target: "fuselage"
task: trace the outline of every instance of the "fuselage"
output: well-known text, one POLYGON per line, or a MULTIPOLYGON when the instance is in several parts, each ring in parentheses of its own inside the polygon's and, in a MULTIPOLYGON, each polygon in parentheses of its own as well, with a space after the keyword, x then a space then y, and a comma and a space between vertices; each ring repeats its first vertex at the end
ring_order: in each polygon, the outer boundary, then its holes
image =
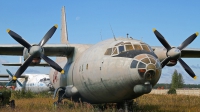
POLYGON ((16 82, 17 85, 15 89, 16 90, 20 90, 24 89, 26 91, 30 91, 36 93, 47 91, 51 91, 49 90, 53 89, 52 84, 50 82, 49 76, 45 74, 26 74, 27 77, 25 78, 21 78, 17 79, 23 84, 23 87, 19 86, 16 82))
MULTIPOLYGON (((83 47, 76 45, 76 48, 73 57, 68 58, 68 62, 63 60, 61 66, 63 66, 65 70, 65 74, 60 75, 57 71, 51 71, 50 76, 52 83, 55 88, 68 86, 73 85, 78 91, 80 98, 85 101, 93 103, 118 102, 125 100, 132 99, 140 96, 150 91, 140 90, 140 85, 146 87, 145 83, 153 86, 157 83, 160 77, 161 71, 160 61, 157 58, 157 57, 148 45, 140 41, 135 40, 128 38, 117 38, 117 40, 112 39, 106 40, 94 45, 90 45, 83 47)), ((152 90, 150 86, 144 89, 148 89, 152 90)))

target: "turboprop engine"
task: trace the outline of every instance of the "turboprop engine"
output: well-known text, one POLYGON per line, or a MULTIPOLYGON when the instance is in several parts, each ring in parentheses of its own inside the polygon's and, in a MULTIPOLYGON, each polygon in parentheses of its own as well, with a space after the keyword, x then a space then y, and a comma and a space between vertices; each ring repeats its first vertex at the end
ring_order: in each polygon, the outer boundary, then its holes
POLYGON ((156 53, 158 57, 160 55, 160 56, 162 59, 162 60, 159 58, 161 60, 161 64, 162 68, 166 65, 170 65, 171 64, 173 65, 177 63, 177 60, 180 64, 185 70, 192 78, 196 79, 196 76, 192 69, 181 59, 181 51, 189 45, 199 34, 198 32, 195 33, 190 36, 184 41, 182 42, 180 46, 176 47, 172 47, 159 32, 155 29, 153 29, 153 31, 157 38, 159 40, 166 50, 167 51, 163 52, 161 51, 160 53, 158 52, 156 53), (166 56, 165 58, 162 56, 166 56))
MULTIPOLYGON (((164 59, 168 58, 167 57, 167 50, 164 48, 158 48, 154 50, 154 52, 157 56, 161 63, 164 59)), ((168 66, 175 66, 177 63, 177 59, 172 59, 165 65, 168 66)), ((174 52, 176 52, 175 50, 174 52)))
POLYGON ((38 57, 37 54, 33 59, 31 63, 37 65, 35 64, 39 64, 41 61, 41 59, 39 55, 40 53, 44 54, 44 49, 42 47, 38 47, 35 43, 34 45, 31 45, 35 47, 32 51, 31 49, 29 50, 26 48, 24 48, 23 52, 24 62, 27 58, 28 60, 28 58, 32 53, 33 55, 34 49, 36 52, 36 49, 38 53, 38 57))
POLYGON ((9 29, 7 29, 8 34, 19 43, 24 46, 23 57, 24 55, 24 62, 19 68, 15 74, 16 75, 12 75, 12 81, 15 82, 17 81, 17 77, 18 79, 21 75, 27 68, 31 63, 39 64, 41 60, 42 59, 47 62, 50 66, 62 74, 64 73, 64 70, 55 62, 44 54, 44 49, 43 47, 50 38, 52 37, 58 26, 56 25, 54 25, 45 35, 42 39, 38 44, 35 44, 31 45, 19 35, 13 31, 9 29))

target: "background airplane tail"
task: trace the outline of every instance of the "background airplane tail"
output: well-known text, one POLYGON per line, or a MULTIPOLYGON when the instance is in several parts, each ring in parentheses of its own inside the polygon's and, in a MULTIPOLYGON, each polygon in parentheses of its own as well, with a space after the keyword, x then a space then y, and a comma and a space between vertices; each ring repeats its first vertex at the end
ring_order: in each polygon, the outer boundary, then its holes
MULTIPOLYGON (((62 45, 63 44, 69 44, 68 39, 68 35, 67 26, 66 17, 65 6, 63 6, 61 10, 61 41, 60 39, 62 45)), ((67 58, 65 57, 56 57, 56 61, 57 63, 66 62, 67 60, 67 58)), ((58 64, 63 67, 65 66, 62 64, 58 64)))
POLYGON ((69 43, 68 40, 68 33, 67 28, 66 17, 65 8, 63 5, 62 9, 61 20, 61 43, 64 44, 68 44, 69 43))

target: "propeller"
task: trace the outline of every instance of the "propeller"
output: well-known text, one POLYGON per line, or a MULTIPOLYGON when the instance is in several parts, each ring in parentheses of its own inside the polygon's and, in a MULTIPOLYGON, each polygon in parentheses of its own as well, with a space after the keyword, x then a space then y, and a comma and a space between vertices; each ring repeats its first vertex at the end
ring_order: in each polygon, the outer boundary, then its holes
POLYGON ((166 52, 167 57, 168 58, 166 58, 161 62, 162 68, 171 60, 174 60, 179 61, 179 62, 184 69, 191 77, 195 79, 197 78, 195 74, 189 66, 180 58, 181 56, 181 51, 186 47, 197 37, 199 33, 197 32, 188 37, 180 46, 176 47, 175 48, 170 46, 170 45, 160 33, 155 29, 153 29, 153 31, 156 36, 163 46, 167 49, 167 54, 166 52))
MULTIPOLYGON (((10 85, 11 83, 15 83, 16 81, 22 88, 23 86, 16 78, 16 80, 12 80, 6 84, 6 87, 10 85)), ((13 79, 13 75, 7 68, 6 70, 7 72, 12 78, 13 79)))
POLYGON ((62 73, 60 74, 64 74, 64 70, 56 63, 52 60, 46 56, 44 55, 44 51, 43 47, 50 38, 52 37, 56 30, 58 26, 56 25, 54 25, 45 35, 39 43, 38 45, 31 45, 27 42, 19 35, 13 31, 9 29, 7 31, 9 35, 19 43, 24 46, 24 47, 28 49, 29 56, 22 65, 17 71, 13 77, 13 81, 16 81, 27 68, 30 64, 34 58, 38 58, 39 57, 45 60, 51 67, 60 72, 62 73))

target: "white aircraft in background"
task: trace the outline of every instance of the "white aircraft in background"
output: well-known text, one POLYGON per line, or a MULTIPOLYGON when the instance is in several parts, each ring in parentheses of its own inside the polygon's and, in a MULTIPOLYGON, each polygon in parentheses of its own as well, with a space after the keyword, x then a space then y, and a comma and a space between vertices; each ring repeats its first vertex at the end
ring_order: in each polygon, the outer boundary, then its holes
POLYGON ((200 58, 200 49, 190 49, 186 48, 198 35, 198 33, 194 33, 189 37, 178 47, 172 47, 159 32, 155 28, 153 31, 157 38, 162 44, 165 47, 157 47, 149 46, 147 43, 127 37, 123 38, 114 38, 102 41, 94 45, 82 44, 72 44, 68 42, 68 38, 64 8, 62 8, 62 13, 61 44, 45 44, 52 36, 57 29, 57 25, 53 26, 46 34, 38 44, 30 44, 23 39, 20 35, 11 30, 7 30, 8 34, 22 45, 0 45, 0 55, 6 55, 23 56, 25 61, 13 76, 12 81, 15 82, 27 68, 29 66, 40 66, 41 59, 45 60, 52 68, 49 74, 52 84, 55 89, 54 98, 58 91, 58 102, 61 102, 63 98, 71 99, 74 101, 88 102, 93 104, 104 103, 117 103, 117 107, 122 108, 126 111, 131 108, 133 99, 151 92, 152 88, 159 80, 164 66, 175 66, 178 61, 190 76, 195 79, 196 75, 192 70, 181 58, 200 58), (46 56, 57 56, 56 62, 55 62, 46 56))
MULTIPOLYGON (((50 79, 48 74, 22 74, 16 81, 16 86, 14 90, 19 91, 19 90, 22 91, 22 90, 29 91, 36 93, 47 91, 53 91, 54 89, 51 83, 50 84, 50 79)), ((8 72, 9 76, 7 75, 0 75, 1 81, 7 81, 5 80, 10 81, 5 85, 8 86, 13 82, 12 79, 13 75, 12 74, 9 70, 5 70, 8 72)))

